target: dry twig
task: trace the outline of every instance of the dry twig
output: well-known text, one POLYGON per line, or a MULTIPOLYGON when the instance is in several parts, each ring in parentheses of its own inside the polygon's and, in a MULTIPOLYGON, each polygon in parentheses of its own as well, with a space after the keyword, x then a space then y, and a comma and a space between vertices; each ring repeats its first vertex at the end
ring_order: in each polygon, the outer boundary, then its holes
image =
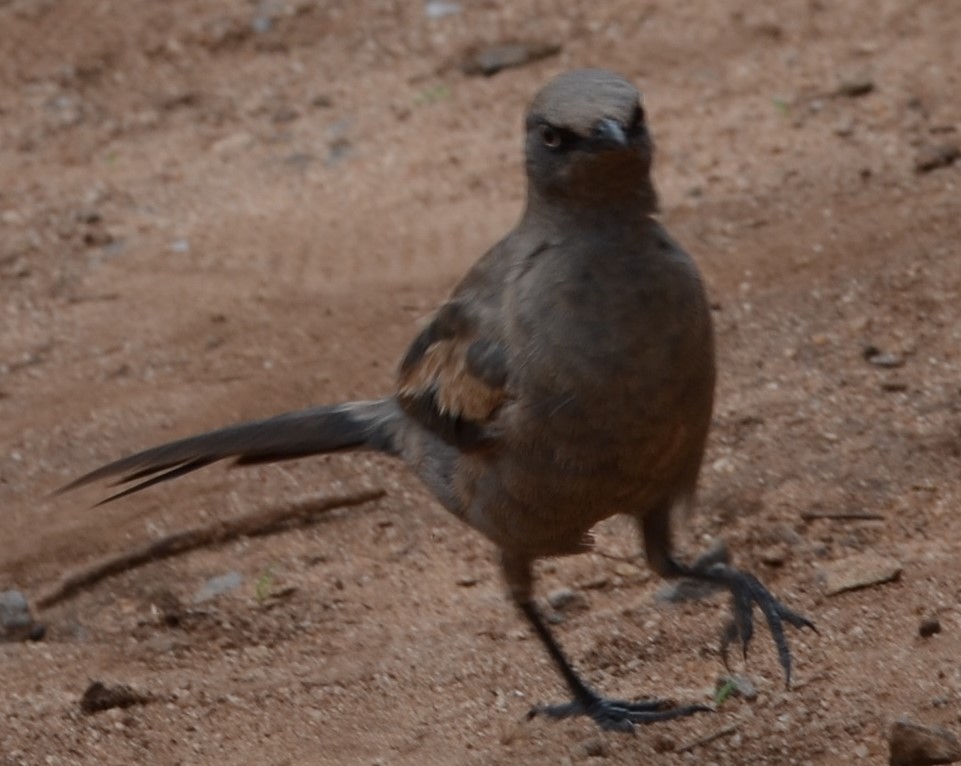
POLYGON ((720 738, 734 734, 738 728, 736 724, 732 724, 714 732, 692 740, 678 748, 677 752, 681 753, 691 751, 697 748, 715 741, 720 738))
POLYGON ((886 520, 882 514, 866 512, 833 512, 808 511, 800 513, 803 521, 822 520, 838 520, 867 521, 886 520))
POLYGON ((316 521, 315 517, 335 509, 365 504, 384 497, 387 492, 379 489, 305 502, 291 507, 274 508, 233 519, 218 521, 210 525, 176 532, 121 554, 106 558, 88 567, 67 575, 53 590, 39 598, 35 604, 42 609, 55 605, 109 577, 154 561, 172 557, 203 547, 222 544, 238 538, 272 534, 297 526, 306 526, 316 521))

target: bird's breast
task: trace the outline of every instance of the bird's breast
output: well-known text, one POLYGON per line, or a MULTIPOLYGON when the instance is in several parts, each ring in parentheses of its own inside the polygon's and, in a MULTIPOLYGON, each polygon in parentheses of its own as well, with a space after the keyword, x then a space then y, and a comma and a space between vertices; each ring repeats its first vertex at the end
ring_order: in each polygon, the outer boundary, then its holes
POLYGON ((597 495, 596 475, 606 476, 609 500, 629 493, 645 482, 670 483, 700 457, 711 413, 714 379, 713 347, 706 298, 694 265, 678 250, 662 260, 648 252, 632 259, 613 252, 607 260, 566 256, 553 263, 545 258, 538 269, 531 269, 508 302, 512 355, 512 404, 505 411, 506 433, 516 435, 515 450, 531 467, 556 473, 559 494, 577 486, 597 495))

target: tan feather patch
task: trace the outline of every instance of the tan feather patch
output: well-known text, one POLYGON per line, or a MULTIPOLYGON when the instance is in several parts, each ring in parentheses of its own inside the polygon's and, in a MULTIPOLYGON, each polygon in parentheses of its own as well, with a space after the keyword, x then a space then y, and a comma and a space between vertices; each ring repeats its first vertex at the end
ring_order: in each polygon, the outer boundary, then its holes
POLYGON ((494 388, 481 381, 468 370, 466 360, 470 342, 461 339, 440 341, 431 345, 412 369, 401 375, 398 390, 399 396, 414 398, 432 388, 435 392, 436 402, 441 413, 474 421, 483 421, 489 419, 506 398, 505 388, 494 388))

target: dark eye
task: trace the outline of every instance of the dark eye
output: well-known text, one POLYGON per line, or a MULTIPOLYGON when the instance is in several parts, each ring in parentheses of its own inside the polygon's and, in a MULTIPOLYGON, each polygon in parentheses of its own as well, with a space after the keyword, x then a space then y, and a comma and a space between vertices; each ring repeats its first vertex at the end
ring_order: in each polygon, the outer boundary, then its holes
POLYGON ((544 145, 551 149, 555 149, 559 148, 562 142, 562 137, 560 132, 549 125, 544 124, 539 127, 540 135, 544 145))
POLYGON ((642 127, 643 127, 645 119, 645 113, 643 108, 638 102, 633 114, 630 126, 630 131, 635 131, 642 127))

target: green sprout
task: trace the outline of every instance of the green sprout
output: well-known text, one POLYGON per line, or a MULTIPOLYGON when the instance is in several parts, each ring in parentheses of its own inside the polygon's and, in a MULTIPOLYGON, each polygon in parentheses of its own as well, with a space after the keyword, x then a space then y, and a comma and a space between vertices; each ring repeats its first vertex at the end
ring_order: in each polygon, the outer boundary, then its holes
POLYGON ((429 105, 449 99, 452 95, 451 89, 447 84, 441 83, 424 89, 414 97, 414 106, 421 106, 429 105))
POLYGON ((714 699, 715 704, 718 708, 722 705, 735 693, 737 686, 733 679, 727 679, 723 684, 719 686, 715 692, 714 699))
POLYGON ((272 568, 268 567, 258 578, 255 584, 255 597, 258 603, 262 603, 267 600, 271 594, 275 581, 275 577, 272 568))

